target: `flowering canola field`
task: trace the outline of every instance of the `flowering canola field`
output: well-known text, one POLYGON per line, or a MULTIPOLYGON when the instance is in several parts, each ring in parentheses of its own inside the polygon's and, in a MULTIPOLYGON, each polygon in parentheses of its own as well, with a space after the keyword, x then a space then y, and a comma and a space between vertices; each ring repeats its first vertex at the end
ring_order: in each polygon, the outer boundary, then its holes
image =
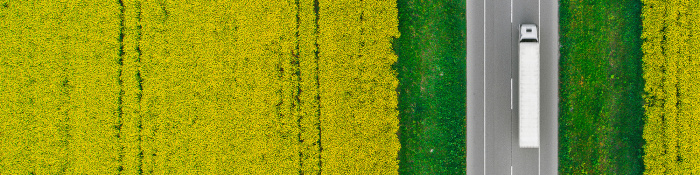
POLYGON ((700 33, 700 23, 697 19, 700 15, 700 4, 683 0, 662 1, 656 0, 643 0, 642 19, 644 29, 641 37, 644 41, 642 48, 644 55, 643 59, 645 86, 645 122, 643 136, 645 143, 644 156, 645 174, 700 174, 700 129, 700 107, 700 96, 698 92, 700 71, 700 37, 696 34, 700 33))
POLYGON ((399 37, 396 2, 379 0, 284 0, 276 1, 230 0, 201 1, 165 0, 146 1, 128 0, 100 1, 6 1, 0 1, 0 154, 0 174, 117 174, 350 174, 397 174, 399 142, 396 134, 398 129, 396 89, 398 82, 391 66, 397 59, 391 48, 392 39, 399 37))

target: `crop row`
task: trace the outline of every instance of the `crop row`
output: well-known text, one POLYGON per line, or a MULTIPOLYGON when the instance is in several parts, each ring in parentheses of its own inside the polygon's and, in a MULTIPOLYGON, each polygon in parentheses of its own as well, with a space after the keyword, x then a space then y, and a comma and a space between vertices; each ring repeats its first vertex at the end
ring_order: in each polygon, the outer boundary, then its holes
POLYGON ((294 7, 293 1, 278 1, 274 3, 259 1, 236 1, 201 3, 161 2, 144 1, 141 5, 142 12, 141 69, 143 92, 141 103, 144 127, 143 171, 157 174, 179 172, 190 174, 217 172, 264 174, 291 174, 299 171, 299 139, 298 116, 294 114, 294 93, 296 84, 291 63, 295 46, 296 9, 283 7, 294 7))
POLYGON ((390 66, 397 60, 391 48, 391 38, 399 36, 396 5, 394 1, 369 0, 359 1, 341 1, 321 0, 319 27, 319 80, 321 122, 322 164, 322 172, 330 174, 343 174, 347 172, 355 172, 359 174, 380 174, 397 173, 398 167, 397 154, 400 146, 396 134, 398 130, 398 119, 397 102, 395 89, 398 84, 395 73, 390 66))
POLYGON ((104 1, 78 2, 39 1, 35 2, 17 1, 5 1, 0 3, 0 70, 0 174, 59 174, 63 172, 81 172, 89 174, 116 172, 120 158, 118 150, 122 149, 119 144, 119 102, 120 86, 117 75, 120 69, 118 36, 120 25, 118 4, 104 1))
POLYGON ((697 92, 700 82, 697 78, 700 74, 700 46, 700 38, 694 34, 700 32, 697 26, 700 26, 697 20, 700 16, 700 7, 697 3, 681 0, 668 1, 644 0, 643 15, 643 29, 642 37, 645 41, 642 48, 643 53, 645 88, 645 111, 646 119, 643 136, 646 141, 644 152, 645 173, 652 174, 693 174, 700 173, 700 145, 700 118, 696 117, 700 115, 700 96, 697 92))

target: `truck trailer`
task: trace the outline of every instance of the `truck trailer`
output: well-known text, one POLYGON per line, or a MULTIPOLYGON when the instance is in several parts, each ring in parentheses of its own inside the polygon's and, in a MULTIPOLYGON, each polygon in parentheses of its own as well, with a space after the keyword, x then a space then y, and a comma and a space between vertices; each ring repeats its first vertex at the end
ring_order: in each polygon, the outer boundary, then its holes
POLYGON ((537 26, 534 24, 520 24, 519 51, 519 99, 518 103, 519 115, 519 144, 520 148, 539 148, 540 142, 540 55, 540 49, 537 26))

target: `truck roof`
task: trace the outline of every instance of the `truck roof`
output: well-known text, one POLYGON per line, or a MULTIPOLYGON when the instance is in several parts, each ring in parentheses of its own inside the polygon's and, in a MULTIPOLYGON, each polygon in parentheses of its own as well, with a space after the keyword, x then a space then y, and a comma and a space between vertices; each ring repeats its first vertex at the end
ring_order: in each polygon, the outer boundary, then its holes
POLYGON ((537 26, 534 24, 521 24, 520 27, 520 36, 519 41, 522 42, 537 42, 539 41, 538 37, 538 33, 537 26))

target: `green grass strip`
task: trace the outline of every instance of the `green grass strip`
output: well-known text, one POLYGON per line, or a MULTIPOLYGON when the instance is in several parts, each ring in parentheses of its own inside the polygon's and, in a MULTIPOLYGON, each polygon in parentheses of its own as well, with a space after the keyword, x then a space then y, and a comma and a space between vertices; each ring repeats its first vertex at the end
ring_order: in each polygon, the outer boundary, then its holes
POLYGON ((399 171, 402 174, 464 174, 466 169, 465 123, 466 61, 465 39, 466 35, 465 1, 438 0, 434 1, 398 0, 400 38, 394 40, 394 49, 399 58, 394 67, 398 73, 399 111, 400 125, 399 136, 401 143, 399 171))
POLYGON ((642 153, 643 99, 642 100, 643 85, 641 65, 641 2, 633 0, 597 1, 578 1, 560 0, 560 39, 562 47, 560 60, 559 165, 559 173, 566 174, 590 173, 595 174, 640 174, 644 168, 641 157, 642 153))

